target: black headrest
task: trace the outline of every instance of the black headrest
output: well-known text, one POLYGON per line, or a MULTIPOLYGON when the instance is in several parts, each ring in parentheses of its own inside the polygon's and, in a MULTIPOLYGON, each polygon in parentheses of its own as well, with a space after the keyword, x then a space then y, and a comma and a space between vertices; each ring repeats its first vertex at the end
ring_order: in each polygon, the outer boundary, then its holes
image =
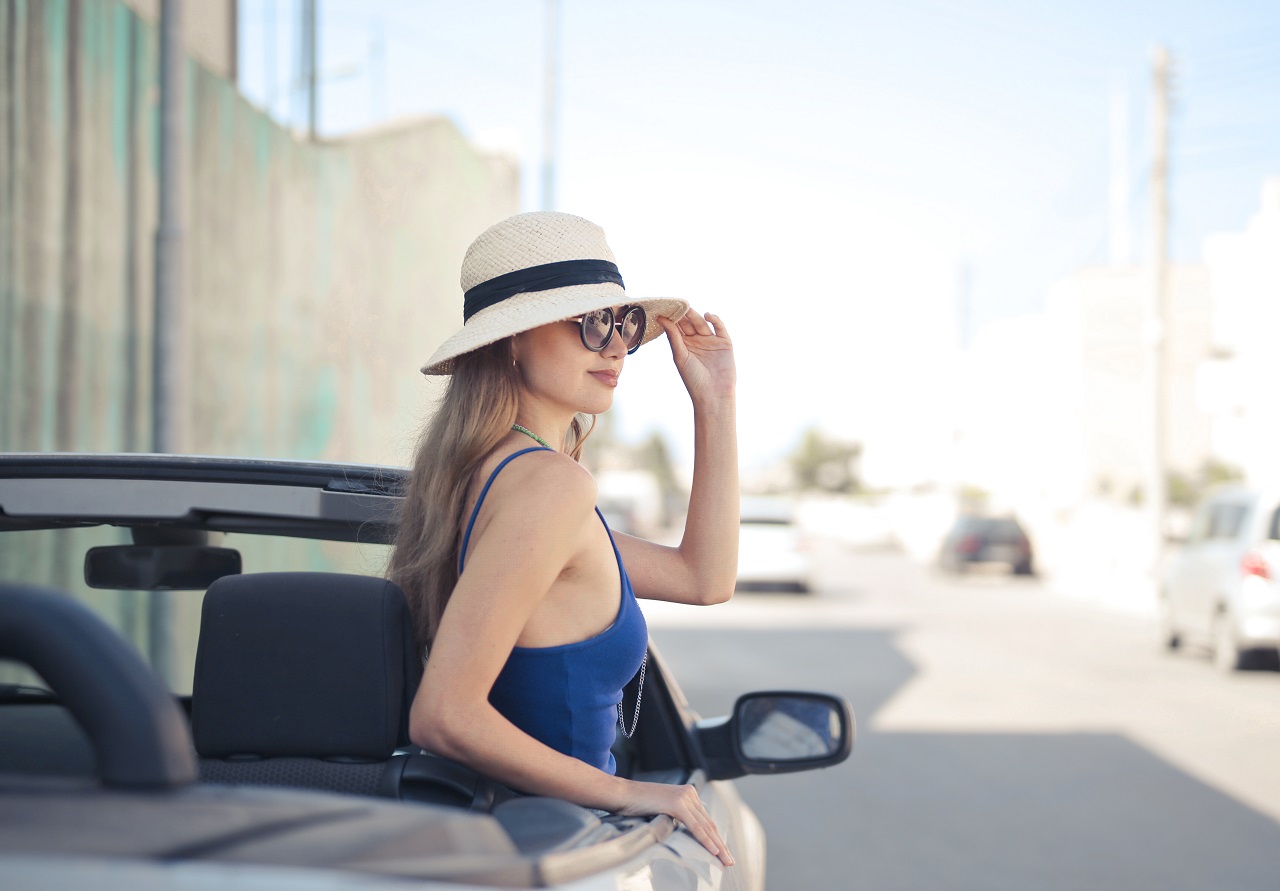
POLYGON ((407 744, 408 710, 423 671, 404 594, 395 584, 380 578, 329 573, 261 573, 222 577, 209 587, 204 599, 192 698, 192 726, 197 752, 208 759, 238 755, 316 757, 388 758, 397 746, 407 744))

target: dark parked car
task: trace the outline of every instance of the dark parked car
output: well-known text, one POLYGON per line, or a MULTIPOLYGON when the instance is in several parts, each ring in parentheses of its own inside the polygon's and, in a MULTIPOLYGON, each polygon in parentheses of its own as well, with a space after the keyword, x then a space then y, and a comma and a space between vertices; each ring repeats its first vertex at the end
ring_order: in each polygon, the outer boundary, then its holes
POLYGON ((1033 549, 1027 535, 1016 519, 1010 516, 998 517, 962 514, 957 519, 941 546, 937 560, 939 567, 946 571, 962 573, 975 566, 984 565, 1003 565, 1016 575, 1030 575, 1034 573, 1033 549))
POLYGON ((844 761, 854 742, 853 716, 845 700, 818 693, 763 691, 743 695, 730 716, 702 721, 688 704, 658 652, 651 648, 638 728, 614 745, 620 775, 697 786, 739 863, 727 870, 668 817, 632 818, 604 815, 555 799, 519 796, 458 764, 421 752, 406 739, 407 709, 422 670, 402 592, 380 576, 404 473, 402 469, 315 463, 135 455, 0 455, 0 885, 7 887, 177 888, 428 888, 499 887, 760 889, 764 880, 764 841, 759 822, 729 781, 734 777, 827 767, 844 761))

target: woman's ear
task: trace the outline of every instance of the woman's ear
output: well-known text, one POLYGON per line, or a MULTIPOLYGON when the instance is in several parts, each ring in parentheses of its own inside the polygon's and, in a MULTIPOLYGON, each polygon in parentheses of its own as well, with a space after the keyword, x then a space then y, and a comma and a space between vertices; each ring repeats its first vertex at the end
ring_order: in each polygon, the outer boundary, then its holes
POLYGON ((510 350, 512 361, 512 365, 514 366, 518 364, 518 341, 516 335, 510 335, 510 350))

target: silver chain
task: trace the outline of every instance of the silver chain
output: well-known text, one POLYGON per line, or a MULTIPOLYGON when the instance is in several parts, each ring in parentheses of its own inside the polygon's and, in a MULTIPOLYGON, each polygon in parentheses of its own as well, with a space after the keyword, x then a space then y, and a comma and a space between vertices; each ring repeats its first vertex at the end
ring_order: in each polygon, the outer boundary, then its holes
POLYGON ((619 725, 625 738, 631 738, 635 731, 638 721, 647 664, 647 651, 642 660, 639 672, 639 681, 637 691, 637 698, 630 730, 626 726, 621 700, 617 705, 617 709, 619 725))

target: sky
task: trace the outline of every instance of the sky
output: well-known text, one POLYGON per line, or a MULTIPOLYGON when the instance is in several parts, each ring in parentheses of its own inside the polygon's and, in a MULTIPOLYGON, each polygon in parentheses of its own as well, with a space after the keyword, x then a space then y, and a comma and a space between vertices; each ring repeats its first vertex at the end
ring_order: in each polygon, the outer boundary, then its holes
MULTIPOLYGON (((761 466, 786 454, 809 426, 863 442, 890 434, 907 451, 932 432, 927 420, 953 398, 955 355, 987 324, 1039 311, 1051 283, 1081 267, 1109 262, 1108 200, 1114 169, 1124 174, 1134 261, 1148 255, 1152 51, 1162 45, 1175 57, 1171 122, 1171 255, 1176 261, 1198 262, 1206 235, 1242 229, 1257 206, 1264 177, 1280 175, 1280 3, 962 0, 736 0, 560 0, 555 189, 548 206, 542 193, 546 3, 541 0, 319 0, 322 135, 346 134, 409 115, 446 115, 477 145, 514 156, 522 166, 522 210, 550 207, 588 217, 604 227, 631 294, 680 296, 726 318, 739 360, 740 437, 744 467, 761 466), (1111 157, 1115 103, 1128 138, 1117 164, 1111 157)), ((303 103, 289 92, 300 0, 241 0, 241 88, 283 120, 300 120, 303 103)), ((631 357, 615 407, 617 430, 633 438, 661 429, 681 456, 692 447, 688 401, 660 346, 631 357)))

